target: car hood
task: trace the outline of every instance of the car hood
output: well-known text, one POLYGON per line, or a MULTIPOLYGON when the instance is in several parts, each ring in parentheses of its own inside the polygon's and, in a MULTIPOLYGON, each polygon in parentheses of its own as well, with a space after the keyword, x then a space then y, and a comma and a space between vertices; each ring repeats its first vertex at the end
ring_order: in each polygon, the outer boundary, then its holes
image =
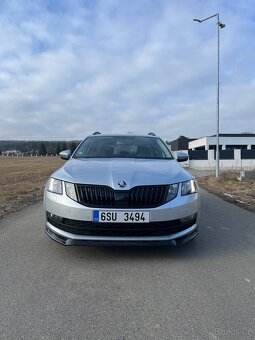
POLYGON ((175 159, 169 160, 155 160, 133 159, 70 159, 63 167, 58 170, 52 175, 53 177, 67 182, 88 184, 105 185, 117 190, 121 189, 118 184, 119 181, 126 181, 126 186, 122 189, 127 190, 133 187, 143 185, 149 185, 172 184, 188 180, 194 178, 183 169, 175 159))

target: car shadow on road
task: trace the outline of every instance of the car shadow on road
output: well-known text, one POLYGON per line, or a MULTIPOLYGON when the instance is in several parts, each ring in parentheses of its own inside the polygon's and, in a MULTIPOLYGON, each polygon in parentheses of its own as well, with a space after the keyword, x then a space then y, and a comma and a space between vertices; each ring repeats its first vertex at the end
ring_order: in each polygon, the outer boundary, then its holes
POLYGON ((253 241, 247 237, 240 240, 238 234, 233 234, 229 235, 229 230, 225 229, 217 230, 217 228, 201 226, 201 232, 197 237, 188 243, 177 246, 146 246, 142 247, 132 246, 100 246, 96 247, 92 246, 88 247, 65 247, 61 253, 68 253, 68 257, 77 258, 90 258, 106 260, 114 258, 125 259, 162 259, 166 258, 173 259, 196 259, 200 260, 205 258, 220 257, 226 257, 231 256, 235 253, 240 253, 247 250, 250 247, 254 248, 254 241, 253 241))
POLYGON ((226 243, 220 239, 220 235, 215 236, 209 235, 204 230, 202 234, 200 233, 196 238, 189 242, 178 246, 149 246, 139 247, 135 246, 129 247, 99 247, 95 248, 97 252, 105 257, 134 258, 154 259, 159 258, 186 259, 195 258, 199 259, 208 257, 225 256, 229 255, 237 250, 236 246, 231 242, 226 243))

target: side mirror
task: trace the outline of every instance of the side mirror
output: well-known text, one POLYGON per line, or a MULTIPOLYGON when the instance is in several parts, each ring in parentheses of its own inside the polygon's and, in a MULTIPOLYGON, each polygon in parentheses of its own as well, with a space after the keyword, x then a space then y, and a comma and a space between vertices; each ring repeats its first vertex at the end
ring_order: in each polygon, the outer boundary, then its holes
POLYGON ((59 155, 61 159, 68 160, 71 156, 72 152, 69 150, 65 150, 61 152, 60 151, 59 155))
POLYGON ((189 155, 185 153, 181 152, 177 152, 177 158, 176 158, 178 162, 183 162, 188 161, 189 157, 189 155))

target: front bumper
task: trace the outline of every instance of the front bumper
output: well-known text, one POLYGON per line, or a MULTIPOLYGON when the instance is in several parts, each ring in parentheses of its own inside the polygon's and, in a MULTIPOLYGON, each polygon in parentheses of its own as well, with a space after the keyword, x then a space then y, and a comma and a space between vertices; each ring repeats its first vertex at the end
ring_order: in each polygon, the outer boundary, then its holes
POLYGON ((66 245, 92 245, 101 246, 105 245, 110 246, 118 246, 122 245, 127 246, 135 246, 170 245, 174 246, 182 244, 187 242, 191 240, 198 235, 198 227, 196 223, 194 225, 184 230, 170 235, 158 236, 139 236, 133 237, 123 236, 125 237, 117 236, 103 236, 75 235, 65 231, 63 231, 55 227, 48 222, 46 222, 46 227, 45 231, 48 236, 52 239, 61 244, 66 245))
POLYGON ((130 226, 124 225, 110 225, 104 222, 104 226, 96 225, 93 221, 93 208, 86 207, 72 200, 65 195, 58 195, 45 191, 44 201, 44 205, 46 213, 46 232, 49 237, 58 242, 64 245, 148 245, 178 245, 186 242, 194 238, 198 234, 199 216, 199 193, 185 196, 179 194, 177 198, 161 206, 150 209, 150 223, 130 226), (129 229, 128 232, 122 233, 123 229, 129 229), (144 228, 148 230, 144 233, 144 228), (104 229, 108 229, 106 233, 104 229))

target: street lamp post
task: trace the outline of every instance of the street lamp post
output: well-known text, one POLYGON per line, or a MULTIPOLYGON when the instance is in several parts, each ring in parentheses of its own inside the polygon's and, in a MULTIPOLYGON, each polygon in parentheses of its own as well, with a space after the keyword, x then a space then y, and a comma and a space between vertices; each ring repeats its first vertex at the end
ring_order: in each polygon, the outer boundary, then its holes
POLYGON ((201 23, 215 17, 217 17, 217 29, 218 33, 217 50, 217 125, 217 130, 216 155, 216 178, 219 178, 220 174, 219 161, 219 115, 220 111, 219 109, 220 81, 220 29, 224 28, 226 24, 221 23, 219 19, 219 13, 218 13, 211 16, 201 20, 199 19, 193 19, 193 21, 200 23, 201 23))

